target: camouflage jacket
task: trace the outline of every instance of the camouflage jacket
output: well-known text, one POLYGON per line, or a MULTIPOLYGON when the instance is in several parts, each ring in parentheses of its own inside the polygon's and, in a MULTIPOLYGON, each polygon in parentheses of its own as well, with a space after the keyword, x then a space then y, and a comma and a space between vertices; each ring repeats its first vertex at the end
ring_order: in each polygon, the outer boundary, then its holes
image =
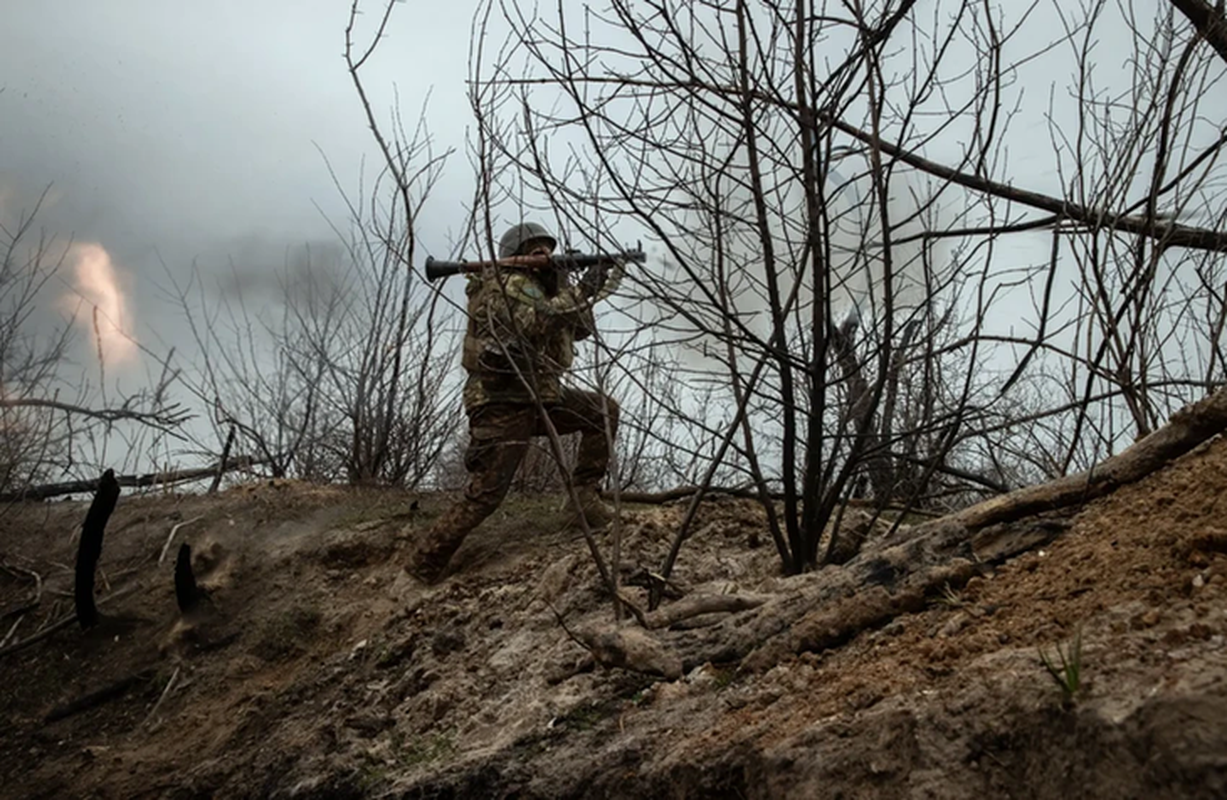
POLYGON ((468 375, 463 395, 465 408, 469 411, 491 402, 533 403, 533 389, 544 404, 558 402, 562 377, 574 360, 574 342, 590 335, 594 329, 592 306, 597 298, 586 299, 577 287, 564 285, 555 297, 548 297, 535 273, 516 270, 489 270, 479 275, 471 275, 466 289, 468 318, 462 361, 468 375))

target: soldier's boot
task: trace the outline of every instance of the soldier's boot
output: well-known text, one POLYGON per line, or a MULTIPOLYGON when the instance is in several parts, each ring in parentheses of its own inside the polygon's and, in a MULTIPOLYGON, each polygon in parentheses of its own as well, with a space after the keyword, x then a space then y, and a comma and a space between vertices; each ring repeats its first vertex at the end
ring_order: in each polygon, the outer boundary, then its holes
POLYGON ((473 515, 463 508, 453 508, 445 513, 424 533, 407 561, 403 565, 404 571, 426 584, 435 584, 441 579, 452 557, 460 547, 469 532, 480 520, 471 519, 473 515))
POLYGON ((433 585, 441 579, 456 548, 420 548, 409 561, 404 563, 404 571, 426 585, 433 585))
POLYGON ((573 499, 569 499, 566 508, 568 515, 574 519, 574 524, 578 527, 583 527, 580 519, 581 513, 587 521, 589 527, 595 529, 605 527, 614 521, 616 514, 614 509, 602 501, 598 490, 595 485, 575 486, 579 502, 577 506, 573 499))

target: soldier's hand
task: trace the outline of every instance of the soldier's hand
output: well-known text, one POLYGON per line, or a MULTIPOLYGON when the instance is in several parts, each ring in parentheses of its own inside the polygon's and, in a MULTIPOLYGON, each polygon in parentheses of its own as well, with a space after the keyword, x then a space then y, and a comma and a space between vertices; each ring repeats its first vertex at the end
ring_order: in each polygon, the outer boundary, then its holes
POLYGON ((587 298, 594 297, 604 285, 608 277, 610 265, 606 263, 594 265, 588 268, 580 279, 578 285, 583 295, 587 298))

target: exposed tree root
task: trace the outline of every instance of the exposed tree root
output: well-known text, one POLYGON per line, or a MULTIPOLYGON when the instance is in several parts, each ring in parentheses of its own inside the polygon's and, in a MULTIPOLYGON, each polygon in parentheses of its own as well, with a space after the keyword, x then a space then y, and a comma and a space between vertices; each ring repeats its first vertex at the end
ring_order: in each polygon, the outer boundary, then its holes
POLYGON ((700 595, 690 596, 669 605, 643 615, 642 622, 647 629, 667 628, 685 620, 702 615, 743 611, 763 605, 770 598, 762 596, 726 594, 728 595, 700 595))
POLYGON ((682 676, 682 661, 677 655, 646 632, 637 628, 625 628, 575 631, 574 635, 591 654, 596 662, 608 668, 621 668, 640 673, 662 677, 668 680, 676 680, 682 676))

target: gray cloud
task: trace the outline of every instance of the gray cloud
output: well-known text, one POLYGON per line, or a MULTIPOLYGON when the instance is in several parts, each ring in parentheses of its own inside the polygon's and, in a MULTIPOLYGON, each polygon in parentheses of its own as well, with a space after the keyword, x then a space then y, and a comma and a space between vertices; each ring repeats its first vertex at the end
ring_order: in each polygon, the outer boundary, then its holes
MULTIPOLYGON (((40 221, 45 229, 104 245, 121 268, 141 278, 158 275, 158 253, 172 269, 185 269, 194 257, 213 264, 231 243, 258 240, 274 253, 304 241, 333 238, 322 213, 338 220, 346 214, 320 153, 326 154, 347 189, 355 190, 363 157, 369 173, 378 161, 341 55, 349 3, 320 0, 186 4, 139 0, 79 2, 9 4, 0 42, 0 216, 30 208, 44 187, 53 186, 40 221)), ((431 89, 430 125, 439 140, 459 144, 468 118, 464 86, 471 9, 454 5, 432 7, 429 21, 411 8, 400 9, 366 76, 377 111, 387 110, 398 90, 405 115, 414 114, 431 89)), ((459 158, 438 191, 439 204, 457 208, 467 195, 465 163, 459 158)), ((369 30, 380 7, 372 2, 361 23, 369 30)))

